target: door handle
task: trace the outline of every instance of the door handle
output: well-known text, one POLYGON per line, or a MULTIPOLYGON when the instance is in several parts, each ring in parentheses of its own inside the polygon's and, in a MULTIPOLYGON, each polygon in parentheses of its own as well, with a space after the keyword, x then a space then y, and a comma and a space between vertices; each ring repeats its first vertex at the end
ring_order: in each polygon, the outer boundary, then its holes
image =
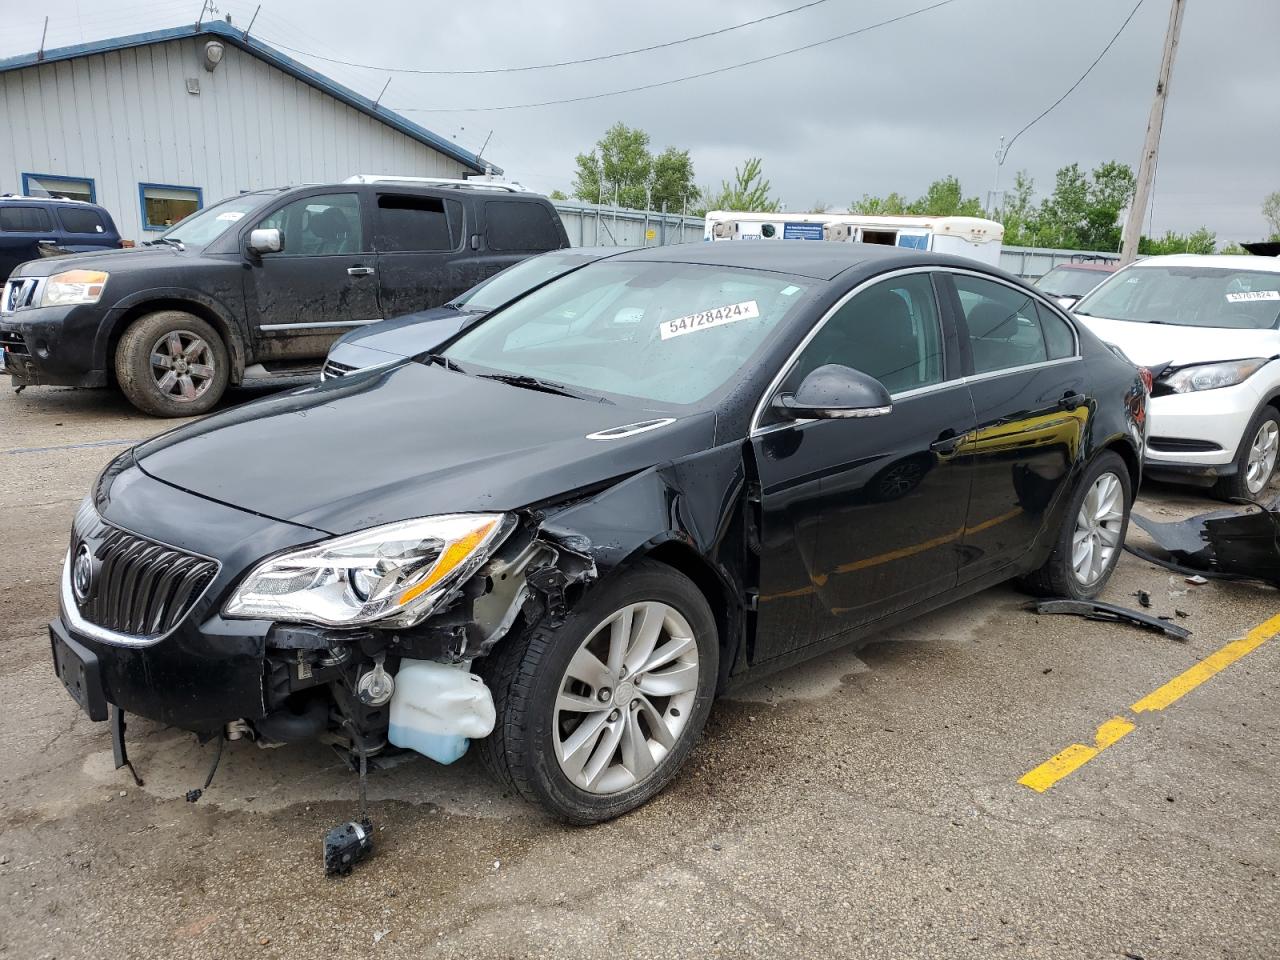
POLYGON ((964 434, 957 434, 954 430, 948 429, 943 431, 935 441, 930 444, 930 450, 936 453, 943 454, 948 454, 952 453, 960 446, 964 438, 964 434))
POLYGON ((348 275, 355 277, 373 275, 375 272, 374 267, 355 266, 347 268, 348 275))
POLYGON ((1067 391, 1058 402, 1059 408, 1064 410, 1071 411, 1085 404, 1086 398, 1083 394, 1067 391))
POLYGON ((57 246, 57 241, 53 239, 43 239, 37 241, 38 245, 57 246))

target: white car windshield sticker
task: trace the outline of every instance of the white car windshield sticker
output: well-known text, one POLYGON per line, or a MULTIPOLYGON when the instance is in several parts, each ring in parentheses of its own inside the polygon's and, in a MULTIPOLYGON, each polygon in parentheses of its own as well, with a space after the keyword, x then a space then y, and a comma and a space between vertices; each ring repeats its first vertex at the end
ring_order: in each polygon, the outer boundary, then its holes
POLYGON ((780 290, 780 295, 785 296, 789 296, 793 295, 799 291, 800 287, 794 285, 790 285, 780 290))
POLYGON ((1233 303, 1238 302, 1263 301, 1266 300, 1280 300, 1280 290, 1261 290, 1257 291, 1230 293, 1226 294, 1226 300, 1233 303))
POLYGON ((719 307, 661 322, 661 339, 666 340, 700 330, 716 327, 746 319, 754 319, 760 316, 757 301, 751 300, 719 307))
POLYGON ((235 222, 242 218, 244 214, 242 212, 234 211, 229 211, 218 214, 216 218, 219 221, 235 222))

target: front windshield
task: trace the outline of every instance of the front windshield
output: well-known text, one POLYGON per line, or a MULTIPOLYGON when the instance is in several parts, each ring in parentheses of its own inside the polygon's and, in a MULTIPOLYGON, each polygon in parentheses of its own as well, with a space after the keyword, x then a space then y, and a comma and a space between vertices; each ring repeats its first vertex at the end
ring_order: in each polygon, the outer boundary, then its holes
POLYGON ((1080 297, 1092 290, 1106 275, 1103 271, 1074 269, 1063 267, 1058 267, 1051 270, 1035 282, 1036 287, 1053 296, 1067 296, 1080 297))
POLYGON ((593 254, 588 254, 578 251, 570 252, 566 251, 541 255, 524 260, 504 270, 465 292, 453 301, 454 305, 475 312, 489 312, 553 278, 599 258, 593 254))
POLYGON ((180 221, 161 235, 160 240, 168 239, 179 241, 185 245, 204 247, 215 240, 247 214, 263 204, 264 196, 260 193, 236 196, 194 213, 180 221))
POLYGON ((490 372, 527 376, 589 391, 673 404, 694 404, 727 383, 804 297, 809 281, 778 274, 711 265, 609 260, 587 266, 553 282, 492 315, 442 351, 469 373, 490 372))
POLYGON ((1160 323, 1184 326, 1239 329, 1275 329, 1280 319, 1280 272, 1192 265, 1134 265, 1116 273, 1073 309, 1076 314, 1126 321, 1160 323))

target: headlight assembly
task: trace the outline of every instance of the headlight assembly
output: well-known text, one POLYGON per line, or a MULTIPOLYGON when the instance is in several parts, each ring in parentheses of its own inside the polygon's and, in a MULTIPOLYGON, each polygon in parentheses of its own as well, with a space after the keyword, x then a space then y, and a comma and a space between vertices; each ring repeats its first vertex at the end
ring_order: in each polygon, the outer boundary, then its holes
POLYGON ((275 620, 339 627, 373 624, 390 627, 409 627, 428 617, 453 589, 474 573, 487 559, 514 525, 514 519, 505 514, 453 514, 403 521, 345 535, 305 549, 281 555, 262 562, 246 576, 224 608, 226 617, 275 620))
POLYGON ((96 304, 100 299, 109 276, 107 272, 76 269, 56 274, 49 277, 45 283, 41 300, 41 306, 85 304, 96 304))
POLYGON ((1256 372, 1269 362, 1268 358, 1253 358, 1248 359, 1184 367, 1161 378, 1161 383, 1174 393, 1187 393, 1222 388, 1239 384, 1256 372))

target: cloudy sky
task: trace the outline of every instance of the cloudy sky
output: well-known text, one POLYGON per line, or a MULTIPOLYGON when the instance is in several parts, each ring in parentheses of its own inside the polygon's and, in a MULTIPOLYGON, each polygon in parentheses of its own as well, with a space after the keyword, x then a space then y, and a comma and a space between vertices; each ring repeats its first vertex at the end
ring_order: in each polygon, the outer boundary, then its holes
MULTIPOLYGON (((775 192, 791 210, 807 209, 817 201, 840 207, 865 193, 921 193, 932 179, 954 172, 969 193, 985 198, 997 174, 993 156, 1002 135, 1010 136, 1063 93, 1098 55, 1137 0, 960 0, 870 32, 762 63, 654 89, 573 104, 495 111, 466 110, 597 94, 673 79, 775 54, 931 5, 938 0, 826 0, 808 9, 715 37, 574 67, 480 76, 422 76, 338 64, 288 52, 358 91, 375 97, 391 75, 383 102, 474 151, 488 138, 485 155, 532 188, 569 190, 575 157, 616 120, 646 129, 656 150, 671 144, 691 151, 700 185, 716 185, 748 156, 759 155, 775 192)), ((661 0, 542 0, 531 2, 396 0, 264 0, 253 33, 264 40, 356 64, 442 70, 521 66, 605 55, 711 31, 798 6, 806 0, 738 0, 733 4, 661 0)), ((1222 240, 1255 239, 1264 232, 1260 201, 1280 185, 1280 61, 1280 0, 1188 0, 1166 119, 1151 222, 1156 233, 1207 226, 1222 240)), ((1047 192, 1057 168, 1073 161, 1088 169, 1113 157, 1137 166, 1171 0, 1146 0, 1111 51, 1073 95, 1016 142, 1000 175, 1003 186, 1022 168, 1047 192)), ((200 0, 48 0, 38 7, 0 0, 6 15, 0 55, 28 52, 38 45, 43 13, 50 13, 48 47, 193 21, 200 0)), ((215 0, 219 12, 246 26, 258 0, 215 0)))

